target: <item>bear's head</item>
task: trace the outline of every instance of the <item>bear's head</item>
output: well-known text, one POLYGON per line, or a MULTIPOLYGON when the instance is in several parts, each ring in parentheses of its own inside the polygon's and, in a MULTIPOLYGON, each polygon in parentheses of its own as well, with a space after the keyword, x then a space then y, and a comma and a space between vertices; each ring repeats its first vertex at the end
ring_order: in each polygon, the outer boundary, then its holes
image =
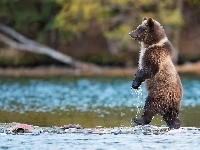
POLYGON ((144 42, 144 44, 148 44, 149 45, 158 43, 159 41, 166 37, 164 30, 160 23, 156 21, 151 18, 143 18, 142 24, 138 26, 135 30, 130 32, 129 35, 135 40, 140 42, 144 42))

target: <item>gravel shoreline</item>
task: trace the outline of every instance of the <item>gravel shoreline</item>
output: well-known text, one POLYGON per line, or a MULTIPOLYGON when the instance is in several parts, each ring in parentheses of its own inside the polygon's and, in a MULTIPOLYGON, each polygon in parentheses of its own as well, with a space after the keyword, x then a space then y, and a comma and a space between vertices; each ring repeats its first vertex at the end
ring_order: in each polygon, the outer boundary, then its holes
MULTIPOLYGON (((97 126, 94 128, 84 128, 80 126, 82 125, 76 124, 70 124, 59 127, 58 126, 46 127, 42 127, 25 124, 13 122, 11 123, 0 123, 0 134, 25 135, 31 135, 50 134, 96 134, 100 135, 105 134, 112 134, 116 135, 121 134, 135 134, 140 135, 138 134, 147 135, 153 135, 151 134, 157 135, 174 132, 174 131, 178 131, 176 130, 169 130, 169 128, 163 125, 164 126, 159 127, 150 125, 130 127, 122 127, 106 128, 101 126, 97 126)), ((182 129, 181 130, 181 132, 188 132, 188 131, 194 134, 200 134, 200 128, 192 127, 183 127, 179 129, 178 130, 182 129)))
POLYGON ((0 123, 0 133, 9 134, 38 134, 36 135, 43 134, 48 134, 46 133, 55 134, 61 134, 68 133, 73 134, 71 133, 90 134, 100 134, 98 135, 105 134, 135 134, 139 132, 139 131, 143 133, 144 134, 152 133, 154 134, 163 133, 169 131, 168 127, 164 126, 159 127, 148 125, 144 126, 128 127, 120 127, 106 128, 101 126, 97 126, 94 128, 84 128, 80 126, 82 125, 76 124, 72 124, 64 125, 60 127, 56 126, 48 127, 42 127, 25 124, 13 122, 11 123, 0 123))
MULTIPOLYGON (((29 68, 22 67, 18 68, 0 68, 0 76, 20 77, 40 77, 67 76, 112 76, 110 77, 117 76, 133 76, 137 70, 137 68, 131 68, 133 67, 127 68, 121 67, 103 67, 99 70, 101 71, 96 71, 90 68, 80 69, 74 69, 65 67, 55 66, 43 67, 45 66, 39 66, 41 67, 29 68)), ((191 74, 200 75, 200 62, 196 62, 198 63, 189 63, 184 65, 176 66, 177 71, 181 74, 191 74)))

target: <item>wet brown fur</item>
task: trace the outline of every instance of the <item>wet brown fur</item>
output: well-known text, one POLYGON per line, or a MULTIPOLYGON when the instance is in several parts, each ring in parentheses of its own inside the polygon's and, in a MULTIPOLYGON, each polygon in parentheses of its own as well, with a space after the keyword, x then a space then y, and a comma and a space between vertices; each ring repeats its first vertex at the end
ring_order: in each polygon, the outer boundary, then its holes
POLYGON ((141 59, 140 63, 141 63, 133 81, 132 88, 136 89, 140 86, 142 82, 144 82, 148 93, 143 111, 143 114, 140 119, 133 118, 132 121, 139 125, 144 125, 150 123, 154 115, 159 114, 161 115, 171 129, 180 127, 180 121, 178 117, 180 109, 180 104, 182 97, 182 85, 178 74, 173 64, 171 59, 171 55, 173 48, 169 40, 167 40, 165 32, 162 26, 156 21, 150 18, 144 18, 142 24, 135 30, 129 33, 132 38, 142 43, 143 48, 144 52, 140 59, 141 59))

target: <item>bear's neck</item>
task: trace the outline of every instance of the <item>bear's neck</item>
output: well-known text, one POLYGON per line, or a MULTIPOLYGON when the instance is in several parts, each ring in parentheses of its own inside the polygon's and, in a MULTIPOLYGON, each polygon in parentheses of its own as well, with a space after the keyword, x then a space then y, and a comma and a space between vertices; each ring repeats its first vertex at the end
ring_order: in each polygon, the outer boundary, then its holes
POLYGON ((146 44, 141 42, 142 45, 143 43, 143 47, 146 48, 151 48, 157 46, 163 46, 164 44, 164 43, 168 42, 168 39, 165 35, 165 37, 161 39, 161 40, 156 43, 152 44, 146 44))
POLYGON ((143 56, 147 48, 152 48, 156 46, 163 46, 164 44, 164 43, 168 42, 168 38, 166 36, 158 42, 154 44, 148 45, 150 44, 146 44, 143 42, 141 42, 141 46, 139 58, 139 68, 142 69, 142 62, 143 56))

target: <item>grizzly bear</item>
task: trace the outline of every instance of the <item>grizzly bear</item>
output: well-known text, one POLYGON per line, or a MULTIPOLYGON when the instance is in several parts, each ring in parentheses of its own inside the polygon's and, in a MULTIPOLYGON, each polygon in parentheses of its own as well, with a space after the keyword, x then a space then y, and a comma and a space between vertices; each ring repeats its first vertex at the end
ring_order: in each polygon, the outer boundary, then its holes
POLYGON ((132 118, 132 121, 136 123, 136 125, 145 125, 150 123, 154 115, 158 114, 162 116, 164 121, 166 122, 170 129, 176 129, 180 128, 181 122, 178 117, 180 109, 180 105, 182 97, 182 85, 178 74, 172 61, 172 53, 173 49, 172 45, 166 36, 165 32, 163 28, 160 23, 155 20, 151 18, 144 18, 141 25, 138 26, 135 30, 130 32, 129 35, 135 40, 141 43, 141 49, 139 57, 139 65, 138 70, 135 75, 132 85, 132 89, 138 89, 142 82, 144 82, 148 95, 146 99, 144 108, 143 109, 143 113, 140 119, 132 118))

